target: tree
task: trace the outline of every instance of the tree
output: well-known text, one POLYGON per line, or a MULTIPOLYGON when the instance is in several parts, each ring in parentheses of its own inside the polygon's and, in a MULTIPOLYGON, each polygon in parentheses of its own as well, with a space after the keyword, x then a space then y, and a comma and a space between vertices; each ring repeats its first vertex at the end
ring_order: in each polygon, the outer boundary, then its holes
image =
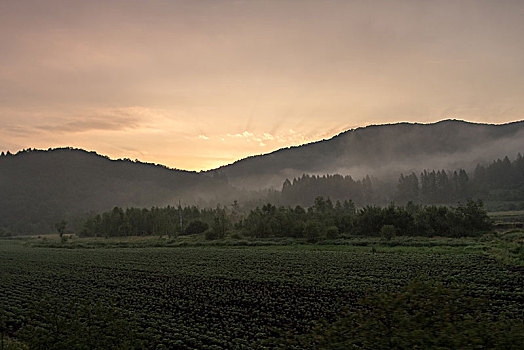
POLYGON ((306 222, 304 229, 305 236, 308 242, 314 243, 317 242, 320 237, 322 228, 319 222, 314 220, 310 220, 306 222))
POLYGON ((396 227, 393 225, 383 225, 380 231, 380 234, 382 238, 388 241, 390 241, 392 237, 394 237, 396 234, 396 227))
POLYGON ((457 231, 457 236, 470 235, 479 235, 492 229, 492 221, 483 207, 483 202, 480 200, 476 201, 468 200, 465 205, 459 204, 455 210, 455 215, 457 222, 454 226, 457 231))
POLYGON ((413 172, 409 175, 405 176, 401 173, 397 187, 397 199, 402 203, 410 201, 415 201, 418 199, 419 191, 419 182, 417 177, 413 172))
POLYGON ((384 222, 384 217, 382 209, 378 207, 374 206, 367 206, 359 210, 359 211, 356 217, 355 224, 356 233, 360 235, 367 236, 375 236, 379 235, 382 226, 384 222))
POLYGON ((61 220, 61 221, 56 223, 55 226, 55 227, 59 234, 60 238, 62 238, 64 233, 65 233, 66 225, 67 227, 67 222, 65 220, 61 220))
POLYGON ((230 214, 232 224, 235 225, 239 223, 241 216, 240 206, 237 200, 234 200, 232 204, 231 205, 231 216, 230 214))
POLYGON ((330 239, 334 239, 338 238, 339 234, 339 230, 337 226, 329 226, 326 230, 326 237, 330 239))
POLYGON ((230 221, 228 217, 227 217, 224 209, 217 208, 213 222, 212 227, 211 227, 215 237, 219 239, 224 238, 230 226, 230 221))

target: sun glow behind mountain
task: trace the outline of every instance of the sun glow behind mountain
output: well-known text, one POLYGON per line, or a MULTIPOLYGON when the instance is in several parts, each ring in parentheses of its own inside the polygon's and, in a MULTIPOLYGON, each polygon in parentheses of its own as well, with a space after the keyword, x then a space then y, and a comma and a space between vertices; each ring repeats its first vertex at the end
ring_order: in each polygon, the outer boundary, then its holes
POLYGON ((524 3, 517 1, 492 2, 488 1, 434 2, 404 1, 379 2, 317 1, 155 1, 151 2, 133 1, 5 1, 0 4, 0 122, 0 149, 13 151, 29 147, 42 148, 68 146, 92 149, 112 157, 125 157, 193 170, 210 169, 246 156, 330 137, 353 127, 401 121, 431 122, 447 118, 499 123, 522 119, 524 115, 524 64, 524 46, 522 42, 524 3))

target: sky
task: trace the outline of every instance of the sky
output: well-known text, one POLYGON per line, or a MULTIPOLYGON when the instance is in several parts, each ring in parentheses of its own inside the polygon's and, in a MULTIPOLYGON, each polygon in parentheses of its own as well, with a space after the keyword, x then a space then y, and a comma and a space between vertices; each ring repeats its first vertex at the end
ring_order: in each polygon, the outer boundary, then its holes
POLYGON ((115 158, 127 158, 162 164, 178 169, 207 170, 248 156, 331 137, 345 130, 367 125, 407 121, 427 123, 449 118, 488 123, 502 123, 524 119, 524 1, 493 0, 451 1, 314 1, 302 0, 248 1, 64 0, 0 0, 0 150, 16 151, 27 148, 79 147, 115 158))

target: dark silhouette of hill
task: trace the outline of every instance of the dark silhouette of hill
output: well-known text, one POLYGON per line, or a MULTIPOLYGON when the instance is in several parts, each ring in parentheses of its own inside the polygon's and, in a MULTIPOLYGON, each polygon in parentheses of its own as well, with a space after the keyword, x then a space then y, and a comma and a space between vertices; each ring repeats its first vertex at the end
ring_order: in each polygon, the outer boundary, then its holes
POLYGON ((162 205, 177 205, 179 200, 188 203, 212 199, 210 195, 220 196, 222 192, 230 190, 222 180, 207 174, 171 169, 159 165, 123 160, 113 160, 95 153, 77 149, 62 148, 47 151, 39 150, 22 151, 14 155, 0 156, 0 227, 7 227, 10 231, 32 233, 54 230, 53 226, 58 220, 92 211, 102 211, 118 206, 148 207, 162 205))
POLYGON ((404 123, 368 126, 344 132, 332 138, 300 146, 281 149, 268 154, 250 157, 211 171, 226 175, 230 183, 236 186, 249 188, 272 186, 280 188, 285 178, 299 177, 303 174, 349 174, 356 178, 363 177, 367 174, 382 178, 397 178, 401 172, 419 171, 423 169, 455 169, 459 168, 472 169, 476 164, 490 161, 506 155, 514 156, 524 150, 524 121, 498 125, 473 123, 456 120, 446 120, 430 124, 404 123))
POLYGON ((271 186, 280 189, 285 179, 308 174, 349 174, 354 178, 360 178, 368 174, 395 185, 400 173, 419 172, 424 169, 471 169, 477 164, 508 156, 513 157, 524 150, 524 121, 500 125, 478 124, 454 120, 446 120, 432 124, 417 124, 405 123, 370 126, 347 131, 330 139, 280 150, 264 155, 250 157, 211 171, 201 173, 172 169, 159 165, 123 160, 113 160, 95 153, 71 148, 20 151, 15 155, 0 156, 0 227, 16 233, 35 233, 53 231, 55 222, 91 211, 100 212, 115 207, 143 207, 177 205, 180 200, 184 204, 214 205, 220 203, 228 205, 237 198, 242 204, 263 194, 247 191, 271 186))

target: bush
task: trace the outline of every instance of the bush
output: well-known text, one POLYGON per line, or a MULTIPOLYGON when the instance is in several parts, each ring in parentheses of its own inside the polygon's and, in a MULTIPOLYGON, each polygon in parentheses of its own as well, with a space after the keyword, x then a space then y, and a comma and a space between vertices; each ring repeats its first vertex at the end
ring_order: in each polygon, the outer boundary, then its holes
POLYGON ((336 322, 318 327, 313 334, 287 339, 288 344, 298 345, 297 348, 312 349, 348 349, 353 348, 370 349, 452 349, 494 348, 501 349, 520 349, 524 341, 524 324, 518 320, 503 318, 495 318, 490 314, 484 312, 487 302, 482 299, 468 297, 462 290, 445 288, 441 283, 422 281, 414 281, 401 293, 385 293, 369 296, 360 301, 361 307, 358 311, 348 313, 336 322))
POLYGON ((195 220, 191 222, 190 222, 188 226, 185 228, 184 233, 187 235, 195 234, 199 234, 204 232, 209 228, 208 224, 200 220, 195 220))
POLYGON ((0 228, 0 237, 11 237, 11 233, 7 231, 2 228, 0 228))
POLYGON ((395 236, 396 236, 397 229, 396 228, 394 225, 383 225, 380 231, 380 234, 382 238, 388 241, 389 241, 395 236))
POLYGON ((233 239, 237 239, 238 240, 243 238, 239 233, 235 233, 231 235, 232 240, 233 239))
POLYGON ((326 230, 326 237, 329 239, 334 239, 338 238, 339 234, 339 230, 337 226, 329 226, 326 230))
POLYGON ((321 224, 316 221, 311 220, 305 223, 304 230, 305 238, 306 238, 308 242, 313 243, 317 242, 320 236, 322 230, 321 229, 321 224))
POLYGON ((216 232, 212 229, 207 229, 204 234, 206 240, 214 240, 218 238, 216 232))

